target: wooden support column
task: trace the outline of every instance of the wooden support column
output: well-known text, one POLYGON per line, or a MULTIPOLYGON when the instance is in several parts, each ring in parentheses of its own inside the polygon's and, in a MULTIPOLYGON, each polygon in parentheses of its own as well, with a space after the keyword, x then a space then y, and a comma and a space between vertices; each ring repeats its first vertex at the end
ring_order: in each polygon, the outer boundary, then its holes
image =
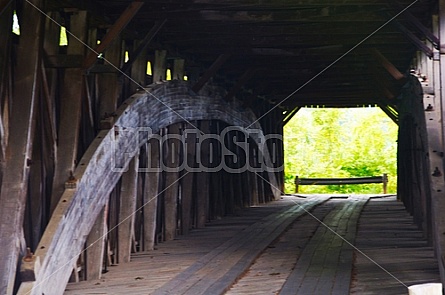
POLYGON ((104 261, 105 239, 107 230, 106 221, 107 212, 108 206, 106 205, 101 211, 98 216, 90 232, 86 241, 86 246, 88 247, 86 251, 86 280, 96 280, 101 278, 104 261))
POLYGON ((130 262, 131 249, 134 232, 134 225, 136 205, 137 191, 138 182, 139 156, 137 153, 136 155, 132 160, 129 165, 128 171, 122 175, 122 181, 120 199, 119 221, 118 234, 118 263, 125 263, 130 262))
POLYGON ((184 80, 185 70, 184 71, 185 60, 183 59, 175 59, 174 61, 172 75, 172 79, 180 80, 184 80))
MULTIPOLYGON (((10 58, 12 44, 11 39, 12 33, 11 29, 13 12, 12 7, 12 2, 4 0, 1 0, 0 11, 3 12, 0 18, 0 44, 3 44, 0 48, 0 159, 2 163, 5 155, 7 139, 8 137, 8 130, 6 122, 4 122, 4 115, 8 110, 4 110, 1 108, 9 106, 7 104, 3 104, 9 89, 7 82, 9 78, 10 58)), ((1 170, 0 172, 0 178, 1 176, 1 170)))
POLYGON ((168 137, 166 142, 165 142, 167 150, 164 160, 166 165, 170 171, 165 171, 165 183, 164 202, 165 214, 164 218, 165 226, 164 231, 165 229, 164 237, 166 241, 172 240, 176 237, 177 225, 177 211, 179 188, 179 166, 181 145, 181 141, 176 137, 180 136, 180 130, 181 124, 179 123, 168 126, 168 137))
MULTIPOLYGON (((205 224, 208 220, 209 193, 209 172, 205 171, 209 164, 209 141, 207 140, 200 143, 199 147, 201 148, 196 151, 196 156, 199 161, 200 165, 204 168, 204 171, 197 173, 196 178, 197 178, 196 183, 197 187, 196 190, 197 197, 196 202, 196 227, 201 228, 205 226, 205 224)), ((205 134, 210 134, 210 122, 205 120, 200 122, 198 128, 205 134)))
POLYGON ((160 174, 160 142, 157 140, 150 140, 146 145, 146 149, 148 162, 147 171, 143 171, 144 175, 143 208, 144 238, 144 250, 146 251, 153 250, 156 242, 156 228, 157 214, 160 174))
MULTIPOLYGON (((445 173, 442 170, 442 177, 436 177, 433 183, 432 191, 435 192, 432 196, 433 225, 433 229, 435 233, 435 248, 438 261, 442 285, 445 284, 445 234, 445 214, 442 213, 445 211, 445 199, 442 197, 445 189, 444 178, 445 173)), ((440 67, 440 93, 436 94, 436 96, 440 97, 441 109, 441 116, 442 126, 442 144, 439 151, 443 153, 444 128, 444 124, 443 120, 445 112, 445 0, 439 0, 439 25, 440 55, 439 59, 440 67)), ((443 158, 439 169, 443 167, 443 158)))
MULTIPOLYGON (((132 60, 131 73, 131 77, 136 83, 132 81, 130 81, 130 92, 133 93, 141 86, 145 87, 146 83, 145 81, 146 79, 147 61, 148 57, 147 52, 145 50, 140 52, 136 58, 132 60)), ((136 46, 138 42, 135 42, 135 46, 136 46)))
POLYGON ((153 70, 153 83, 161 81, 166 79, 166 61, 167 51, 165 50, 156 50, 155 53, 155 58, 153 70))
MULTIPOLYGON (((8 173, 3 174, 2 187, 0 197, 0 263, 2 271, 0 273, 0 294, 12 295, 16 274, 17 265, 20 254, 20 246, 23 246, 23 222, 26 196, 28 187, 29 167, 31 161, 35 124, 35 108, 38 97, 41 71, 42 35, 42 14, 25 2, 21 16, 21 34, 17 52, 18 59, 14 79, 14 103, 11 110, 10 127, 15 132, 10 134, 8 145, 6 151, 6 160, 4 168, 8 173)), ((40 7, 42 1, 36 0, 31 0, 32 4, 40 7)))
MULTIPOLYGON (((75 163, 77 156, 82 103, 83 86, 83 73, 81 68, 70 68, 65 71, 62 89, 60 109, 60 121, 58 133, 58 146, 56 158, 56 166, 51 201, 51 213, 54 210, 64 190, 64 184, 70 175, 70 171, 74 171, 75 163)), ((87 11, 80 11, 71 15, 70 24, 72 28, 72 33, 85 43, 87 36, 87 11)), ((85 51, 85 46, 76 40, 72 39, 69 43, 67 50, 67 54, 78 54, 83 55, 85 51)))
MULTIPOLYGON (((191 169, 186 169, 182 171, 183 176, 181 180, 182 201, 181 204, 181 215, 182 219, 181 226, 181 234, 188 234, 192 226, 192 207, 194 184, 195 173, 190 170, 196 167, 196 145, 197 133, 195 133, 199 131, 192 127, 189 123, 185 123, 186 125, 183 133, 185 138, 186 150, 184 162, 188 164, 186 167, 191 169)), ((196 126, 196 121, 192 124, 196 126)))
MULTIPOLYGON (((118 104, 119 92, 120 88, 119 82, 117 78, 117 73, 103 73, 97 75, 97 84, 99 103, 99 112, 102 119, 105 115, 105 114, 109 115, 113 113, 116 109, 118 104)), ((118 37, 108 48, 105 54, 106 59, 115 66, 116 64, 118 67, 122 60, 122 45, 121 38, 118 37)))

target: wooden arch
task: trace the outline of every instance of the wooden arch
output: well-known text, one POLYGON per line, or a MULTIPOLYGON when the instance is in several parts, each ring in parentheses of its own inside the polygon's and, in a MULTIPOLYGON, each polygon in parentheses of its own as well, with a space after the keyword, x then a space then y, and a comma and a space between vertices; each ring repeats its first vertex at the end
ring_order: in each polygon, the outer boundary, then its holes
MULTIPOLYGON (((117 111, 114 123, 109 130, 101 130, 90 146, 78 165, 74 173, 74 178, 69 181, 45 231, 36 251, 34 263, 35 281, 28 284, 27 288, 31 294, 59 294, 63 292, 72 270, 72 263, 82 251, 86 238, 112 190, 122 175, 124 169, 113 169, 118 162, 120 168, 128 167, 130 161, 140 146, 146 142, 147 138, 135 136, 127 130, 134 130, 140 127, 150 127, 153 132, 157 132, 161 129, 177 122, 200 120, 220 120, 230 125, 237 126, 241 129, 251 129, 262 130, 253 112, 242 107, 236 102, 226 102, 218 92, 218 88, 206 87, 198 94, 191 91, 187 82, 174 80, 166 83, 152 85, 128 98, 117 111)), ((279 197, 280 193, 274 173, 268 172, 268 180, 275 198, 279 197)), ((263 151, 263 160, 270 163, 269 154, 266 147, 263 151)), ((259 142, 264 142, 264 135, 260 132, 256 132, 259 142)))

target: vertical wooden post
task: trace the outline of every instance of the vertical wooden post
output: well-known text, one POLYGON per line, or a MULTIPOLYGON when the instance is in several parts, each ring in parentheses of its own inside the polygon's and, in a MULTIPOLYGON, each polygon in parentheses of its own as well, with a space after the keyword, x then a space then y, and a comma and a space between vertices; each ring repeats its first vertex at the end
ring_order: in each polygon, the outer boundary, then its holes
POLYGON ((136 205, 137 189, 138 182, 139 156, 137 153, 136 155, 131 161, 127 172, 122 175, 122 181, 120 199, 119 221, 118 236, 118 263, 126 263, 130 261, 131 249, 132 241, 134 233, 134 225, 136 205))
POLYGON ((156 140, 150 140, 146 145, 146 149, 148 161, 147 171, 143 171, 144 175, 143 207, 144 237, 144 251, 153 250, 156 240, 156 228, 157 214, 158 200, 159 186, 160 168, 159 164, 160 158, 160 142, 156 140))
POLYGON ((386 173, 384 173, 383 176, 383 194, 387 194, 387 187, 388 181, 388 177, 386 173))
POLYGON ((166 61, 167 51, 165 50, 156 50, 155 53, 155 57, 153 71, 153 83, 161 81, 166 79, 166 61))
MULTIPOLYGON (((442 170, 442 177, 435 177, 432 186, 432 198, 433 220, 434 224, 433 229, 435 233, 435 248, 439 266, 441 281, 445 285, 445 235, 443 234, 445 231, 445 216, 443 213, 445 210, 445 200, 443 197, 444 187, 445 189, 444 180, 444 174, 442 170)), ((445 110, 445 0, 439 0, 439 29, 440 51, 440 93, 435 94, 440 98, 441 110, 441 117, 443 118, 445 110)), ((439 151, 443 152, 443 142, 445 138, 444 134, 445 130, 444 121, 442 120, 441 130, 442 134, 441 143, 439 151)), ((443 157, 440 162, 441 164, 439 169, 443 169, 443 157)))
POLYGON ((172 75, 172 79, 183 80, 184 80, 184 74, 185 76, 184 68, 185 60, 183 59, 175 59, 174 61, 172 75))
MULTIPOLYGON (((60 112, 60 120, 58 136, 58 145, 56 159, 56 166, 51 201, 51 212, 54 210, 64 190, 64 185, 70 174, 70 171, 74 171, 75 163, 77 157, 79 133, 81 116, 81 109, 83 82, 83 73, 81 68, 70 68, 65 71, 64 79, 62 89, 60 112)), ((71 15, 70 24, 72 28, 72 33, 85 43, 87 36, 87 11, 79 11, 71 15)), ((85 46, 77 40, 70 38, 67 50, 67 54, 77 54, 84 55, 85 50, 85 46)))
MULTIPOLYGON (((197 188, 196 190, 197 194, 196 227, 200 228, 204 227, 208 219, 209 193, 209 172, 205 170, 205 168, 209 166, 209 143, 207 139, 206 141, 200 144, 200 148, 197 152, 196 157, 200 159, 200 163, 204 168, 204 171, 197 173, 197 188)), ((208 134, 210 131, 210 126, 209 121, 200 121, 199 129, 205 134, 208 134)))
POLYGON ((295 193, 299 193, 299 178, 298 176, 299 175, 295 176, 295 193))
POLYGON ((102 272, 103 267, 105 246, 106 226, 106 222, 107 210, 108 206, 105 206, 101 211, 88 236, 86 243, 87 248, 86 253, 86 279, 91 280, 100 279, 102 272))
POLYGON ((185 166, 191 169, 186 169, 181 173, 185 174, 181 180, 182 195, 181 214, 182 219, 181 226, 181 230, 182 234, 188 234, 192 224, 191 220, 192 212, 192 203, 194 184, 194 180, 195 172, 189 171, 194 168, 195 168, 196 156, 196 141, 197 135, 193 132, 186 132, 194 129, 190 124, 186 123, 186 126, 183 134, 185 139, 186 150, 184 162, 188 165, 185 166))
POLYGON ((168 129, 167 148, 166 158, 164 158, 168 167, 171 171, 165 171, 165 189, 164 196, 165 214, 164 218, 165 224, 165 234, 164 236, 166 241, 175 239, 177 227, 177 216, 178 194, 179 183, 178 179, 179 175, 179 155, 181 147, 180 141, 174 137, 180 135, 180 123, 169 125, 168 129))
MULTIPOLYGON (((146 78, 147 62, 148 57, 147 56, 147 51, 143 50, 137 57, 134 61, 131 66, 131 78, 139 84, 139 85, 138 85, 132 81, 130 83, 130 89, 131 93, 134 93, 139 86, 140 85, 145 87, 146 81, 145 83, 146 78)), ((135 49, 139 44, 139 42, 135 42, 135 49)))
MULTIPOLYGON (((112 113, 116 110, 118 104, 119 90, 119 82, 117 78, 117 73, 102 73, 97 76, 97 83, 99 103, 99 108, 100 116, 102 117, 106 114, 110 115, 112 113)), ((122 60, 122 45, 121 38, 117 37, 110 46, 105 53, 105 56, 108 61, 114 65, 119 67, 122 60)))
MULTIPOLYGON (((42 15, 28 4, 24 3, 21 20, 21 34, 17 52, 18 59, 14 79, 14 103, 11 110, 10 127, 15 132, 10 134, 6 154, 4 169, 9 172, 3 175, 2 186, 0 197, 0 264, 2 268, 0 275, 0 294, 12 294, 15 280, 17 263, 19 258, 20 246, 22 244, 23 230, 22 226, 24 217, 25 203, 28 186, 29 168, 32 150, 35 125, 35 108, 38 97, 41 71, 42 35, 42 15)), ((32 4, 40 6, 41 0, 31 0, 32 4)))

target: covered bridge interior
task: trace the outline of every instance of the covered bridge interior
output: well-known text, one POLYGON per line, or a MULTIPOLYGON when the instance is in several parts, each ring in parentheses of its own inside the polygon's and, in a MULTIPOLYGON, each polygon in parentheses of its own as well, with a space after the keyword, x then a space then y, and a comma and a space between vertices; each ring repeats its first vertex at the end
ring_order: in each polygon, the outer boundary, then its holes
POLYGON ((442 123, 445 82, 445 37, 445 1, 423 0, 408 1, 366 0, 310 0, 288 1, 233 0, 138 1, 0 0, 0 160, 1 182, 0 207, 0 294, 63 294, 69 279, 90 280, 100 278, 105 265, 130 262, 131 252, 151 251, 159 242, 172 240, 243 208, 279 200, 283 193, 283 126, 304 106, 344 108, 379 106, 399 127, 398 150, 398 199, 402 202, 425 239, 434 249, 441 280, 445 284, 445 217, 443 143, 444 127, 442 123))

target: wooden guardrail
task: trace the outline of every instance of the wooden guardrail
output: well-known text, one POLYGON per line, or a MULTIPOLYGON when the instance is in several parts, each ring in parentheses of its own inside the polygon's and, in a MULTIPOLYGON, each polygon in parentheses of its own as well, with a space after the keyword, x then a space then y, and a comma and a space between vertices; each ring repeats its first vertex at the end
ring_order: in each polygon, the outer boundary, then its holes
POLYGON ((333 185, 356 184, 383 183, 383 193, 386 194, 387 192, 387 188, 388 178, 386 173, 381 176, 362 177, 348 178, 301 178, 298 176, 295 177, 295 192, 298 193, 299 191, 299 185, 333 185))

